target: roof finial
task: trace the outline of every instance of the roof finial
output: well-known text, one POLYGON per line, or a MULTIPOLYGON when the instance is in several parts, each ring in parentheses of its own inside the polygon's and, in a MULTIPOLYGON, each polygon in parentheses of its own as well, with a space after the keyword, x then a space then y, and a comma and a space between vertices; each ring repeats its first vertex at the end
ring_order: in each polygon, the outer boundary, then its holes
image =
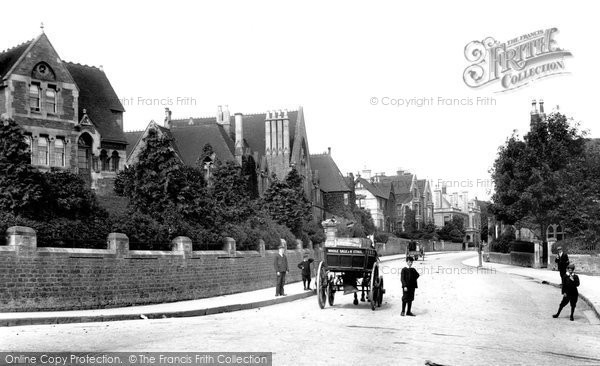
POLYGON ((44 33, 44 24, 45 23, 41 22, 40 27, 42 33, 44 33))

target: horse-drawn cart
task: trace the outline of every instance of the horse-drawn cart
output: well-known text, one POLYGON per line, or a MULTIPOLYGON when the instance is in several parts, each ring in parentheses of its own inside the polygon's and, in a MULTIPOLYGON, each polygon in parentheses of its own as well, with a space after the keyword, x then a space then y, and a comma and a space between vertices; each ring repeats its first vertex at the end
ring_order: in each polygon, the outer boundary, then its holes
POLYGON ((358 305, 357 292, 361 291, 361 301, 365 301, 365 293, 367 293, 372 310, 381 306, 385 291, 383 278, 380 274, 380 264, 376 250, 370 247, 347 245, 324 247, 324 260, 318 264, 317 277, 317 294, 319 306, 323 309, 327 300, 332 307, 336 292, 344 291, 344 294, 354 293, 354 305, 358 305))

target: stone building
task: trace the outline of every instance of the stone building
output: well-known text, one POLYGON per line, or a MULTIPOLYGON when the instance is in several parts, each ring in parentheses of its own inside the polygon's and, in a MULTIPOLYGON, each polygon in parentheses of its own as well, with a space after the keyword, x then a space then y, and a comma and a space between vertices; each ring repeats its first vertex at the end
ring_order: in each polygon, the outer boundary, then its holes
POLYGON ((173 148, 183 163, 189 166, 196 166, 204 169, 206 179, 210 182, 211 172, 217 159, 221 161, 234 161, 243 167, 250 180, 255 183, 256 194, 262 195, 268 187, 273 174, 280 180, 284 179, 294 166, 302 177, 306 196, 313 202, 317 201, 309 156, 308 143, 302 106, 295 111, 279 110, 256 114, 231 114, 227 106, 218 106, 216 116, 203 118, 171 119, 172 111, 166 108, 164 121, 162 125, 152 121, 144 131, 125 132, 128 143, 127 156, 127 165, 135 164, 137 157, 144 146, 144 139, 151 128, 162 134, 171 137, 173 142, 173 148), (205 150, 210 144, 210 151, 205 150))
MULTIPOLYGON (((418 180, 416 175, 399 169, 396 174, 388 176, 383 173, 375 174, 374 180, 383 183, 389 183, 393 186, 396 224, 395 223, 396 230, 408 230, 405 226, 406 216, 409 209, 415 211, 415 218, 417 229, 422 230, 425 225, 434 221, 433 214, 433 202, 431 188, 428 180, 422 179, 418 180)), ((370 171, 366 170, 362 173, 370 175, 370 171)))
POLYGON ((476 199, 470 200, 467 191, 448 193, 445 185, 434 189, 434 218, 436 227, 440 228, 444 226, 446 222, 452 221, 453 217, 457 216, 463 219, 465 234, 464 242, 469 243, 478 244, 481 240, 481 211, 476 199))
POLYGON ((394 186, 391 182, 382 182, 382 175, 377 175, 371 178, 369 170, 363 170, 362 175, 358 175, 355 184, 356 201, 358 206, 367 210, 371 213, 372 218, 376 228, 380 231, 392 232, 396 230, 398 225, 397 221, 396 208, 397 204, 394 186))
POLYGON ((320 192, 319 194, 322 198, 323 204, 321 216, 315 216, 315 219, 320 222, 333 216, 344 217, 350 219, 352 218, 352 209, 355 204, 355 198, 353 185, 349 185, 347 180, 340 171, 331 154, 331 148, 329 148, 327 153, 310 155, 310 160, 313 171, 313 178, 316 182, 320 192))
POLYGON ((13 119, 24 129, 31 154, 31 164, 42 170, 53 168, 68 170, 81 175, 100 194, 111 194, 116 172, 123 168, 125 161, 126 141, 123 131, 123 107, 102 68, 66 62, 61 59, 44 32, 34 39, 0 53, 0 114, 13 119))

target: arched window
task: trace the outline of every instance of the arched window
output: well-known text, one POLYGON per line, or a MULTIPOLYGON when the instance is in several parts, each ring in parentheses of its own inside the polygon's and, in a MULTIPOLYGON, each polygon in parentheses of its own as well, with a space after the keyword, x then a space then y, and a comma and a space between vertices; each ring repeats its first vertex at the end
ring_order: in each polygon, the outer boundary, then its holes
POLYGON ((54 142, 54 165, 60 167, 64 167, 65 165, 65 144, 63 139, 61 139, 57 138, 54 142))
POLYGON ((38 149, 38 164, 47 166, 48 164, 49 151, 48 148, 48 138, 44 137, 40 137, 39 136, 37 145, 38 149))
POLYGON ((113 171, 117 172, 119 169, 119 163, 120 159, 119 154, 117 151, 113 151, 112 155, 111 156, 111 171, 113 171))
POLYGON ((89 175, 91 170, 92 156, 91 149, 92 151, 93 140, 91 136, 87 133, 83 133, 78 140, 78 153, 77 157, 78 161, 78 169, 80 174, 89 175))
POLYGON ((549 225, 547 229, 547 240, 553 238, 555 238, 554 226, 553 225, 549 225))
POLYGON ((41 89, 40 85, 36 83, 32 83, 29 88, 29 99, 30 109, 33 111, 37 111, 38 113, 41 109, 41 89))
POLYGON ((564 234, 563 229, 561 225, 557 225, 555 231, 555 236, 558 242, 559 241, 564 239, 564 234))
POLYGON ((101 170, 104 171, 108 171, 109 169, 109 160, 108 156, 107 151, 103 149, 100 154, 101 170))

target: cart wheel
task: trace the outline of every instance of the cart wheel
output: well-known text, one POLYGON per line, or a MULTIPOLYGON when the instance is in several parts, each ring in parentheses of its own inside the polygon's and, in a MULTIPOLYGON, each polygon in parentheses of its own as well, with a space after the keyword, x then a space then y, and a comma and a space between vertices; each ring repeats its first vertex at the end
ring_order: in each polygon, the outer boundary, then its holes
POLYGON ((323 265, 323 261, 321 261, 318 266, 317 276, 316 280, 317 280, 316 288, 319 307, 322 309, 325 307, 326 298, 327 284, 328 286, 327 279, 327 274, 325 269, 323 265))
POLYGON ((330 306, 333 306, 334 304, 335 291, 333 288, 332 284, 329 284, 327 292, 328 296, 328 301, 330 306))
POLYGON ((379 285, 377 303, 377 307, 381 307, 383 299, 383 295, 385 291, 384 288, 384 283, 383 276, 380 277, 379 285))
POLYGON ((378 298, 379 294, 375 292, 378 291, 379 286, 378 281, 379 283, 379 261, 378 261, 373 264, 370 281, 370 288, 368 293, 369 295, 369 302, 370 300, 372 310, 375 310, 376 305, 375 303, 378 298))

